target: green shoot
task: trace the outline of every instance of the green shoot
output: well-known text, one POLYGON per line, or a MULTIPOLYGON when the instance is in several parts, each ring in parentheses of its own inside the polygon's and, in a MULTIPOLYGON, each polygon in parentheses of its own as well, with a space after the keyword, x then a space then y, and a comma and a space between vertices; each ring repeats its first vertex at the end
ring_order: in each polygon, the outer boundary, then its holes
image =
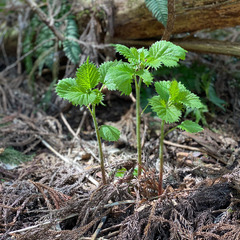
POLYGON ((107 183, 107 182, 104 164, 104 160, 102 148, 101 138, 108 141, 117 141, 120 136, 120 132, 117 128, 106 125, 102 125, 99 129, 97 121, 95 110, 97 105, 102 103, 104 96, 101 91, 105 85, 104 83, 105 81, 106 73, 109 67, 113 66, 115 63, 111 62, 102 64, 98 69, 93 63, 89 62, 89 57, 86 62, 81 65, 77 70, 75 78, 67 78, 59 81, 56 87, 56 91, 59 96, 69 101, 74 105, 78 105, 80 106, 85 105, 88 109, 93 119, 98 145, 98 149, 101 167, 103 185, 107 183), (97 87, 100 82, 103 84, 100 90, 97 87))
POLYGON ((164 137, 170 132, 176 128, 179 128, 186 131, 193 133, 199 132, 203 130, 198 124, 192 121, 188 120, 183 121, 178 125, 170 130, 166 134, 164 131, 164 127, 166 123, 172 123, 179 122, 182 112, 183 108, 192 108, 198 109, 202 107, 202 104, 198 96, 192 93, 186 89, 184 85, 180 83, 175 80, 171 81, 163 81, 155 83, 155 88, 158 95, 151 98, 149 102, 151 106, 153 111, 157 113, 158 117, 162 119, 161 127, 161 131, 159 149, 159 158, 160 162, 159 171, 159 179, 158 194, 161 195, 163 191, 162 182, 163 184, 163 155, 164 137))
POLYGON ((156 42, 148 49, 143 48, 137 49, 133 47, 129 48, 123 45, 119 44, 115 44, 116 51, 126 58, 128 61, 128 63, 119 61, 116 65, 109 68, 105 78, 105 82, 108 89, 113 90, 119 90, 122 94, 129 95, 132 91, 132 83, 136 84, 135 85, 136 103, 136 131, 137 141, 138 163, 138 177, 141 173, 142 157, 141 139, 140 130, 141 117, 142 111, 140 107, 140 93, 141 85, 144 84, 148 86, 152 84, 153 78, 152 73, 148 70, 151 68, 157 69, 162 66, 173 67, 178 66, 177 62, 181 59, 185 59, 185 55, 186 51, 180 47, 173 44, 173 43, 165 41, 156 42))

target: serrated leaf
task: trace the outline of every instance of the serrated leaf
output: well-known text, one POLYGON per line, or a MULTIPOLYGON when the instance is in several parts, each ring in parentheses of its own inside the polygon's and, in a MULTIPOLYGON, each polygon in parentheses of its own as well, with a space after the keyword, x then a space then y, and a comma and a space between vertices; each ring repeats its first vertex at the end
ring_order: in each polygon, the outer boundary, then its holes
POLYGON ((179 91, 180 91, 178 86, 178 82, 175 80, 173 81, 172 81, 169 88, 170 98, 173 102, 177 97, 179 95, 179 91))
POLYGON ((59 96, 63 98, 65 98, 65 96, 69 93, 69 89, 73 86, 77 86, 76 80, 73 78, 65 78, 67 79, 59 80, 56 86, 56 91, 59 96))
POLYGON ((131 48, 129 48, 125 46, 120 44, 116 44, 115 46, 116 52, 120 53, 122 55, 130 62, 137 61, 138 59, 138 54, 137 49, 133 47, 131 48))
POLYGON ((166 101, 167 102, 169 98, 169 89, 171 82, 169 81, 159 81, 161 82, 156 82, 155 85, 155 89, 157 93, 158 93, 161 98, 162 99, 166 101))
POLYGON ((198 96, 190 92, 186 91, 187 92, 182 92, 182 94, 185 94, 185 97, 184 97, 178 101, 181 102, 183 104, 187 107, 196 108, 201 108, 202 106, 202 104, 198 96))
POLYGON ((59 96, 67 100, 73 104, 74 105, 78 105, 82 106, 83 105, 87 105, 92 103, 96 100, 97 94, 96 92, 90 92, 86 93, 81 91, 81 90, 77 84, 75 79, 71 78, 65 78, 67 79, 60 80, 57 85, 56 87, 56 91, 59 96))
POLYGON ((138 70, 137 75, 141 78, 142 78, 144 83, 148 86, 151 85, 152 81, 153 81, 153 77, 151 73, 146 69, 144 69, 139 71, 138 70))
POLYGON ((148 9, 152 12, 153 16, 166 27, 167 23, 168 15, 168 0, 145 0, 146 5, 148 9))
POLYGON ((196 133, 202 131, 203 129, 200 125, 192 121, 188 120, 185 121, 183 121, 179 126, 178 124, 178 128, 179 128, 188 132, 192 133, 196 133))
POLYGON ((104 94, 99 91, 99 89, 94 89, 90 92, 94 92, 96 95, 96 99, 95 97, 94 101, 91 102, 91 104, 100 104, 101 102, 101 105, 104 98, 104 94))
POLYGON ((168 123, 171 123, 178 122, 180 118, 181 114, 181 110, 178 109, 177 106, 174 105, 168 106, 165 101, 158 96, 154 96, 149 102, 151 106, 153 111, 157 113, 158 117, 164 120, 168 123))
POLYGON ((149 51, 147 49, 143 48, 140 48, 136 51, 138 51, 139 57, 141 62, 145 64, 145 62, 149 54, 149 51))
POLYGON ((119 139, 120 135, 120 131, 116 128, 112 126, 106 125, 102 125, 99 130, 100 136, 103 139, 109 141, 117 141, 119 139))
POLYGON ((123 94, 128 95, 132 92, 132 88, 131 85, 134 72, 134 71, 129 64, 123 63, 122 64, 118 64, 117 66, 110 68, 105 78, 106 84, 109 90, 118 90, 123 94))
POLYGON ((184 60, 185 58, 185 54, 187 51, 180 47, 170 42, 166 41, 156 41, 149 49, 149 56, 146 63, 147 65, 156 69, 159 68, 162 64, 168 67, 172 67, 177 66, 180 59, 184 60))
POLYGON ((86 106, 90 104, 95 103, 97 96, 96 92, 89 92, 85 93, 81 92, 81 91, 78 86, 76 87, 74 87, 70 88, 68 95, 67 94, 66 99, 72 103, 73 105, 77 105, 81 106, 84 105, 86 106))
POLYGON ((104 84, 105 84, 105 78, 107 73, 110 68, 117 65, 119 63, 116 61, 109 61, 107 62, 106 62, 100 65, 100 67, 98 68, 100 75, 100 82, 104 84))
POLYGON ((76 75, 76 81, 78 85, 82 92, 86 92, 88 90, 93 88, 99 83, 100 79, 100 74, 97 68, 93 63, 89 62, 89 57, 86 62, 81 65, 77 70, 76 75))

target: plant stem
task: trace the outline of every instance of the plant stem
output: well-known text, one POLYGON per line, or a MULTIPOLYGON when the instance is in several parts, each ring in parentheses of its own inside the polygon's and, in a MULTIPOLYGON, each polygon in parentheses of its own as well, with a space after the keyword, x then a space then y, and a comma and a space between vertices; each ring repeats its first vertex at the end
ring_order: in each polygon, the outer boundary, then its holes
POLYGON ((141 79, 140 77, 138 83, 136 77, 135 78, 135 82, 136 100, 136 130, 137 144, 138 162, 138 177, 139 175, 140 177, 142 168, 141 167, 142 163, 142 159, 141 154, 142 156, 141 142, 140 125, 141 121, 140 98, 141 79))
POLYGON ((179 126, 174 126, 176 127, 171 128, 169 131, 164 134, 164 138, 165 137, 171 132, 177 128, 179 126))
POLYGON ((88 108, 92 116, 94 123, 95 130, 98 144, 98 149, 100 161, 102 176, 102 181, 104 185, 107 183, 106 178, 104 163, 104 159, 103 155, 102 146, 99 130, 98 125, 96 118, 95 109, 95 105, 92 106, 92 112, 89 106, 88 108))
POLYGON ((165 122, 166 121, 162 120, 161 127, 161 133, 159 147, 159 161, 160 159, 159 168, 159 180, 158 191, 158 195, 161 195, 163 192, 163 160, 164 162, 163 155, 164 139, 164 128, 165 122))

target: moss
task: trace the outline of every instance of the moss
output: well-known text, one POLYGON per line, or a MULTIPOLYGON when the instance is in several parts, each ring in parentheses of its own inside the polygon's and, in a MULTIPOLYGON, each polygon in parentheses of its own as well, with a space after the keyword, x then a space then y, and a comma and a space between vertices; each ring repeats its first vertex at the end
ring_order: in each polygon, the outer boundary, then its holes
POLYGON ((0 152, 0 164, 3 163, 3 164, 12 165, 18 165, 24 162, 27 162, 32 160, 34 156, 34 154, 30 155, 26 155, 18 151, 13 148, 9 147, 10 148, 6 148, 1 154, 0 152))

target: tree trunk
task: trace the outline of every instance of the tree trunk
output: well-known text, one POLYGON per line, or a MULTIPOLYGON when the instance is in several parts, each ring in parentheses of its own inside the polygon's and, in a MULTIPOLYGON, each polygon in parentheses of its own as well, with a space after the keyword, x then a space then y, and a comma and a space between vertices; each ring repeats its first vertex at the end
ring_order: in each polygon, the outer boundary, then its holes
MULTIPOLYGON (((174 28, 172 33, 182 33, 189 32, 191 33, 199 30, 208 29, 215 29, 235 26, 240 25, 240 0, 175 0, 175 4, 176 16, 174 28)), ((162 36, 164 29, 163 25, 155 19, 145 5, 144 0, 114 0, 113 3, 115 8, 114 25, 114 38, 125 39, 140 39, 153 38, 162 36)))

